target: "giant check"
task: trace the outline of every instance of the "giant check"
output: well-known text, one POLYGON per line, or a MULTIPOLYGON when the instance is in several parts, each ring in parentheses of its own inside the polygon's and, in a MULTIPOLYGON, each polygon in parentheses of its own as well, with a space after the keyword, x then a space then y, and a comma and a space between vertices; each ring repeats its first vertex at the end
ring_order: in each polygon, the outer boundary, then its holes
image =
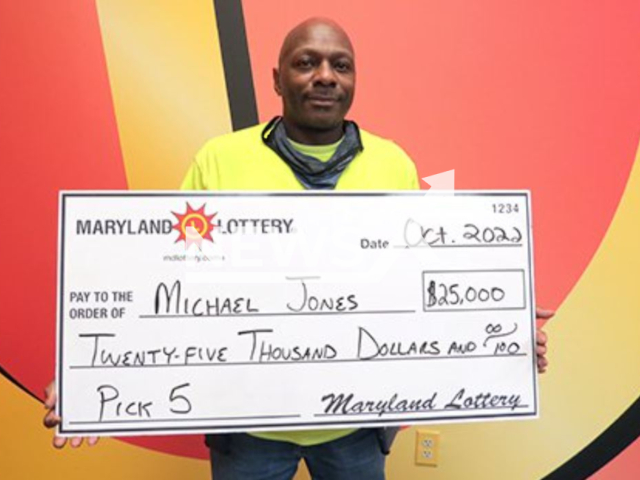
POLYGON ((300 429, 535 417, 538 413, 530 208, 528 192, 464 192, 432 194, 421 192, 297 193, 198 193, 62 192, 60 198, 57 382, 62 435, 94 434, 113 435, 300 429))

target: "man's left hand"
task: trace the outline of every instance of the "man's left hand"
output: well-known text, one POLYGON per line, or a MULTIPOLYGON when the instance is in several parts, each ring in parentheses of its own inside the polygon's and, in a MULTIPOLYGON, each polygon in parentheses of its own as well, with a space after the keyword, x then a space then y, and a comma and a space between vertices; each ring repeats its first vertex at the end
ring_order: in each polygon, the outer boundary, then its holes
MULTIPOLYGON (((548 339, 546 333, 540 329, 537 329, 536 334, 536 349, 538 373, 545 373, 549 362, 546 357, 548 339)), ((551 318, 555 315, 555 311, 543 309, 539 307, 536 307, 536 318, 539 320, 547 320, 551 318)))

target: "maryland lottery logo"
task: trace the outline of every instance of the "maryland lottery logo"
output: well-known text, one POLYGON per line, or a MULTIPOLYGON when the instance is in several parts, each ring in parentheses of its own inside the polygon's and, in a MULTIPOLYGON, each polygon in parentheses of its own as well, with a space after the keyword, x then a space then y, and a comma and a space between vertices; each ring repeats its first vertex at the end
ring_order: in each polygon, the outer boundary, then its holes
POLYGON ((203 239, 213 242, 212 231, 217 226, 212 223, 213 219, 217 214, 217 212, 210 215, 205 214, 205 203, 199 209, 193 209, 187 201, 186 206, 186 212, 182 214, 174 212, 171 213, 177 218, 177 224, 173 225, 173 229, 178 231, 179 235, 175 242, 185 241, 185 249, 188 249, 192 244, 196 244, 198 248, 201 248, 203 239))

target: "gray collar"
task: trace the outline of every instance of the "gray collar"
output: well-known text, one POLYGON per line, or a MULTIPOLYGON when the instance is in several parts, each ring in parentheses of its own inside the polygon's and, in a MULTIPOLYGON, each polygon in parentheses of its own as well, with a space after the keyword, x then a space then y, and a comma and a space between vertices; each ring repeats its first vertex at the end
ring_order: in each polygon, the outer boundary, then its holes
POLYGON ((300 152, 293 147, 287 138, 282 117, 276 117, 267 124, 262 133, 262 138, 265 144, 271 148, 289 166, 300 183, 307 189, 313 189, 330 190, 334 189, 341 175, 350 163, 364 148, 361 141, 359 129, 355 122, 349 121, 344 121, 344 135, 343 139, 332 156, 326 163, 300 152))

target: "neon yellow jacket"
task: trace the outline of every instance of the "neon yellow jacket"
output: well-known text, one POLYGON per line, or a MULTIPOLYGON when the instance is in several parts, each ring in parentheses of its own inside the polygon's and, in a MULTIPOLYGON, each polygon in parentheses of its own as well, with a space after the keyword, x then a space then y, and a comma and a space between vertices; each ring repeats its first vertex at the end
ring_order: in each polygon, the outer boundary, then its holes
MULTIPOLYGON (((209 140, 198 153, 181 186, 182 190, 300 190, 304 189, 286 163, 262 141, 261 134, 266 125, 262 124, 209 140)), ((361 140, 364 148, 348 166, 342 174, 336 186, 336 190, 410 190, 419 188, 417 172, 414 163, 400 147, 391 141, 380 138, 360 129, 361 140)), ((354 429, 339 429, 337 430, 313 430, 251 433, 253 435, 264 439, 287 441, 301 445, 314 445, 338 439, 354 431, 354 429)))
MULTIPOLYGON (((262 141, 261 133, 265 125, 259 125, 209 140, 198 153, 181 186, 182 190, 300 190, 304 189, 286 163, 262 141)), ((394 143, 361 130, 361 138, 364 148, 342 173, 335 190, 406 190, 419 188, 417 173, 414 163, 402 149, 394 143)))

